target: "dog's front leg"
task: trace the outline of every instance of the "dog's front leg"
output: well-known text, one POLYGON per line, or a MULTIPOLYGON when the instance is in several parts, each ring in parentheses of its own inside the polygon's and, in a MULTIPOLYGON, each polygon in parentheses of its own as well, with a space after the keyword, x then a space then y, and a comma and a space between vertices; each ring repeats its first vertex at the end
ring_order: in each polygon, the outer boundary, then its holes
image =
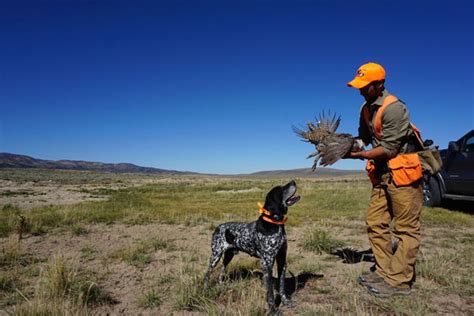
POLYGON ((267 303, 269 307, 270 311, 270 313, 274 314, 278 313, 278 310, 276 306, 274 297, 273 288, 273 279, 272 274, 274 259, 269 257, 267 258, 262 258, 261 261, 262 268, 264 275, 263 274, 264 279, 264 283, 266 287, 267 291, 267 303))
POLYGON ((287 295, 285 289, 285 281, 286 265, 287 245, 285 244, 280 250, 277 255, 277 259, 276 257, 277 263, 278 276, 279 284, 279 292, 281 299, 281 300, 284 305, 292 307, 293 305, 290 299, 287 295))

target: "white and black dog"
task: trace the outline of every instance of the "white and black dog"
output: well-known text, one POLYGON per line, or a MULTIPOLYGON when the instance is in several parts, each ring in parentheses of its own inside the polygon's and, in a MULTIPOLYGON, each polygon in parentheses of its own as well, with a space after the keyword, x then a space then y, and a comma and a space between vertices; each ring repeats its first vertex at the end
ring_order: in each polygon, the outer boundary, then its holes
POLYGON ((267 193, 264 206, 260 208, 261 216, 255 221, 250 223, 230 222, 219 225, 215 230, 212 237, 211 252, 212 250, 209 266, 204 279, 204 287, 207 288, 210 274, 224 254, 223 266, 218 280, 222 281, 227 266, 238 251, 243 251, 250 255, 261 259, 261 264, 263 272, 265 285, 267 289, 267 302, 271 312, 277 312, 273 291, 273 285, 272 272, 275 259, 277 263, 279 286, 279 293, 283 304, 287 305, 291 305, 291 301, 285 292, 285 281, 287 242, 284 225, 286 218, 288 207, 299 201, 300 197, 295 195, 297 188, 294 180, 283 186, 277 186, 273 188, 267 193))

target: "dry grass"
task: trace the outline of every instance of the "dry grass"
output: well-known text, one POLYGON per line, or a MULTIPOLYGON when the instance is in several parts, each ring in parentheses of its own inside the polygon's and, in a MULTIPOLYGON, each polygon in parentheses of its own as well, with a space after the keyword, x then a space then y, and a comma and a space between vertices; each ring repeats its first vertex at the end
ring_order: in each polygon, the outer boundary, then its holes
POLYGON ((91 276, 77 270, 66 261, 62 255, 58 254, 53 257, 40 275, 31 299, 15 287, 15 291, 22 297, 22 302, 18 302, 10 311, 13 315, 64 315, 68 314, 77 315, 86 315, 90 313, 90 308, 95 305, 114 302, 109 295, 102 290, 97 283, 91 280, 91 276))
MULTIPOLYGON (((218 266, 212 276, 209 289, 203 292, 202 279, 208 263, 210 237, 217 224, 224 221, 252 221, 258 216, 256 204, 272 186, 284 183, 287 179, 252 179, 197 177, 157 178, 147 177, 138 180, 132 176, 81 174, 66 172, 53 175, 52 181, 81 185, 93 182, 102 186, 96 190, 88 189, 87 194, 108 196, 107 200, 31 208, 27 209, 8 203, 0 207, 0 310, 17 315, 154 314, 261 315, 266 314, 265 293, 258 260, 244 255, 237 255, 228 268, 226 280, 222 285, 217 282, 218 266), (18 242, 18 214, 26 216, 21 238, 18 242), (106 188, 131 182, 134 186, 106 188)), ((370 188, 367 181, 347 181, 296 179, 302 200, 290 209, 287 230, 289 242, 287 288, 296 304, 294 309, 281 308, 286 315, 345 314, 355 315, 402 314, 412 315, 433 314, 469 314, 472 309, 474 282, 470 268, 474 253, 474 221, 472 215, 440 208, 424 209, 422 218, 423 240, 417 268, 418 278, 412 297, 380 300, 370 297, 354 282, 357 275, 369 268, 371 263, 344 264, 340 258, 330 254, 335 248, 346 246, 364 250, 368 248, 364 219, 370 188)), ((17 174, 9 172, 10 181, 48 180, 48 174, 17 174)))

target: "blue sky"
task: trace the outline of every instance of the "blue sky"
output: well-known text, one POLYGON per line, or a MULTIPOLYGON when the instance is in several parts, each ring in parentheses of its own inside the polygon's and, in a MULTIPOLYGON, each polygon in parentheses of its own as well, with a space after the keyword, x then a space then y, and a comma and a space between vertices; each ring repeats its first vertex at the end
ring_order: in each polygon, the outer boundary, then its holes
MULTIPOLYGON (((346 87, 359 65, 371 61, 381 63, 387 71, 386 88, 407 103, 414 123, 421 129, 423 137, 432 139, 443 147, 474 127, 473 5, 468 1, 229 1, 36 1, 0 1, 0 152, 8 152, 53 160, 65 159, 110 162, 126 162, 157 168, 215 173, 244 173, 265 170, 311 167, 312 161, 304 159, 314 148, 298 140, 290 126, 305 124, 323 110, 333 110, 343 117, 338 132, 357 133, 358 111, 363 100, 357 90, 346 87)), ((363 165, 360 161, 344 160, 332 166, 341 169, 360 169, 363 165)))

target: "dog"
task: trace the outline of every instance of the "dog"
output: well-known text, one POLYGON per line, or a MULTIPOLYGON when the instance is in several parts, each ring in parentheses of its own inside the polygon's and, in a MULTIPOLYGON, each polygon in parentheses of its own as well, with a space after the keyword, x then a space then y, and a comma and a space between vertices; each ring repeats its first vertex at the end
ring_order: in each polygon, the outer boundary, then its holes
POLYGON ((242 251, 252 256, 260 259, 263 275, 264 283, 267 290, 267 303, 271 312, 274 313, 278 311, 275 302, 273 291, 273 281, 272 272, 275 259, 277 263, 279 286, 279 294, 284 305, 292 306, 292 302, 285 292, 285 279, 286 265, 287 243, 284 224, 286 222, 288 207, 293 205, 299 201, 300 197, 296 195, 297 186, 294 180, 283 186, 277 186, 273 188, 267 193, 263 207, 259 204, 261 216, 255 221, 250 223, 232 222, 224 223, 218 226, 213 233, 211 247, 211 256, 209 266, 204 278, 204 288, 207 289, 210 275, 222 256, 224 256, 222 269, 219 278, 219 282, 223 281, 226 268, 236 253, 242 251))

